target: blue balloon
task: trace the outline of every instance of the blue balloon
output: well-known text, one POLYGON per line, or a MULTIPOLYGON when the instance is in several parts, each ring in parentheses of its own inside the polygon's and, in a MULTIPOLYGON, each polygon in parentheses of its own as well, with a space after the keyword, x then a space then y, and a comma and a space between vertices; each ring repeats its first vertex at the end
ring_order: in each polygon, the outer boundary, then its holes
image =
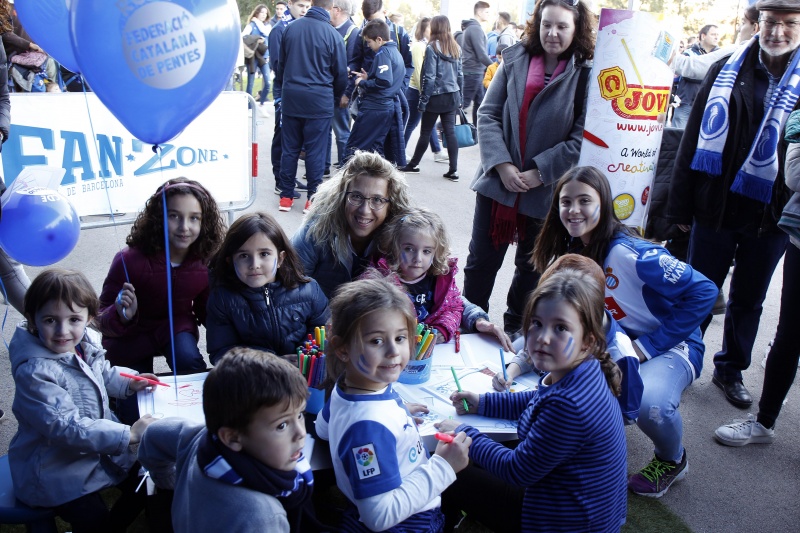
POLYGON ((16 0, 15 7, 19 17, 25 29, 32 38, 34 42, 66 68, 75 73, 80 73, 78 63, 73 52, 69 28, 69 14, 67 6, 67 0, 16 0))
POLYGON ((218 97, 233 72, 241 40, 236 0, 181 0, 159 1, 133 0, 71 0, 70 23, 73 48, 82 72, 89 85, 114 116, 137 138, 151 144, 163 143, 175 137, 218 97))
POLYGON ((78 241, 80 233, 80 220, 73 206, 59 192, 39 187, 23 189, 10 189, 4 194, 2 212, 0 220, 0 244, 7 254, 21 263, 33 266, 46 266, 62 260, 73 250, 78 241))

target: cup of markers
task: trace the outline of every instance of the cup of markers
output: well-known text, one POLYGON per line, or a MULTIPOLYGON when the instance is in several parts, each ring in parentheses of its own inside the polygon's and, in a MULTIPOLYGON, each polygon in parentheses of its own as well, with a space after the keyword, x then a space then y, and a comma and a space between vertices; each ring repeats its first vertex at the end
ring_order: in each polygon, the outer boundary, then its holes
POLYGON ((320 388, 326 376, 325 333, 325 327, 315 327, 313 334, 309 333, 307 339, 302 346, 297 348, 297 365, 301 373, 307 381, 310 394, 308 398, 305 412, 317 415, 324 405, 324 398, 325 392, 320 388))
POLYGON ((432 355, 435 344, 436 330, 424 324, 418 324, 416 334, 416 351, 414 356, 409 360, 408 364, 399 376, 398 381, 404 384, 418 384, 426 382, 430 379, 432 360, 432 355))

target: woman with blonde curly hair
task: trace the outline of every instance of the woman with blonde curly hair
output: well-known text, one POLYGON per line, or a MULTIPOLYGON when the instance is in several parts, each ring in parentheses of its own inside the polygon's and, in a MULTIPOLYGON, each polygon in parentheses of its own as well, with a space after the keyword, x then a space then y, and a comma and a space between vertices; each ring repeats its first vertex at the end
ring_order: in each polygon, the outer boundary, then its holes
POLYGON ((376 153, 357 151, 341 171, 320 187, 315 195, 313 204, 302 225, 292 238, 293 244, 304 266, 305 274, 315 279, 329 298, 338 286, 357 278, 370 263, 376 250, 376 239, 386 222, 410 207, 411 201, 406 180, 391 163, 376 153))

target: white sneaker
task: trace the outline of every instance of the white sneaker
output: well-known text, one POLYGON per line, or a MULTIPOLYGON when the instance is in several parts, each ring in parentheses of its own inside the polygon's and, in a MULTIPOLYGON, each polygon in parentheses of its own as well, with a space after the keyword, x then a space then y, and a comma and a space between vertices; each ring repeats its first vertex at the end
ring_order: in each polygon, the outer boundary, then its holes
POLYGON ((734 423, 719 427, 715 432, 715 437, 717 441, 724 445, 738 447, 753 443, 769 444, 773 442, 774 438, 774 429, 769 429, 760 424, 752 414, 748 414, 748 419, 744 420, 734 421, 734 423))
POLYGON ((434 153, 434 160, 435 162, 444 163, 449 163, 449 158, 448 154, 443 151, 439 151, 441 152, 434 153))

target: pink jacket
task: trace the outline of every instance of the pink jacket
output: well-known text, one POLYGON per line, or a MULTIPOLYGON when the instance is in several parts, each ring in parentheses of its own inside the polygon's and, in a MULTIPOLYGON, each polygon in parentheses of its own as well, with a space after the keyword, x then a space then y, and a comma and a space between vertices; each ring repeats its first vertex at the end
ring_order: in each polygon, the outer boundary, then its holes
MULTIPOLYGON (((165 253, 161 252, 154 256, 147 256, 135 248, 126 248, 115 255, 100 296, 100 308, 97 321, 103 334, 103 345, 107 351, 106 358, 114 365, 127 366, 156 355, 170 342, 165 253), (130 280, 135 289, 138 305, 138 312, 130 323, 124 325, 115 309, 115 300, 126 278, 122 262, 123 255, 130 280)), ((208 269, 199 259, 187 258, 178 268, 172 268, 173 316, 175 334, 189 332, 199 339, 198 323, 205 323, 206 307, 209 291, 208 269)))
MULTIPOLYGON (((463 303, 455 279, 457 271, 457 258, 449 258, 448 263, 450 269, 447 274, 436 276, 435 280, 433 302, 434 307, 423 322, 428 325, 435 328, 443 335, 445 342, 449 342, 458 329, 461 322, 463 310, 463 303)), ((385 258, 381 257, 375 267, 383 274, 390 277, 402 289, 404 286, 395 273, 391 271, 385 258)))

